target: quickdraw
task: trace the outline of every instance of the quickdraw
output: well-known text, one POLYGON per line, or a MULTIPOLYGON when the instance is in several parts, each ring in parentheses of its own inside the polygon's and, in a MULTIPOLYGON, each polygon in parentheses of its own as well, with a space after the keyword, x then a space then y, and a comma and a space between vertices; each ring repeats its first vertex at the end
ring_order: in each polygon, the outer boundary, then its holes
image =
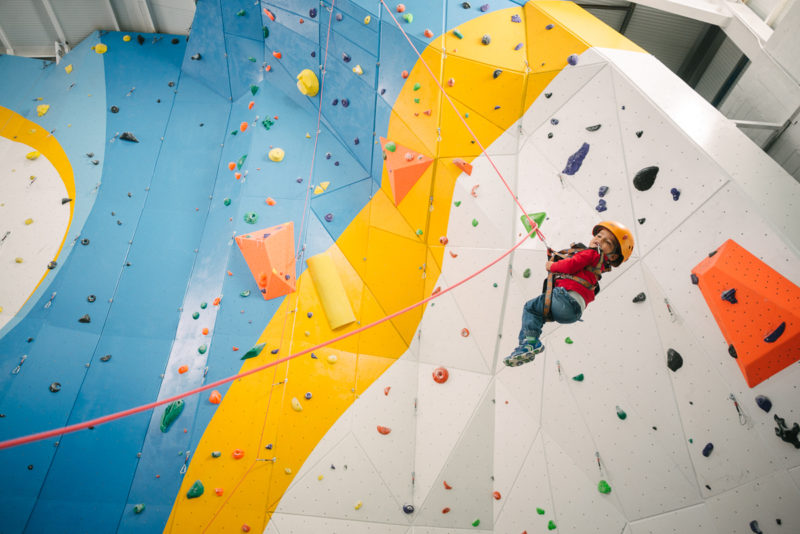
MULTIPOLYGON (((598 284, 592 284, 582 278, 568 274, 550 272, 545 282, 545 286, 544 290, 545 298, 543 313, 544 321, 552 321, 551 311, 552 293, 556 279, 567 279, 580 284, 591 291, 597 292, 598 288, 598 284)), ((548 261, 556 261, 572 257, 579 252, 588 248, 579 243, 573 243, 569 249, 565 249, 557 252, 548 248, 548 261)), ((598 280, 601 278, 605 256, 600 250, 600 256, 598 262, 593 266, 585 268, 594 274, 598 280)))

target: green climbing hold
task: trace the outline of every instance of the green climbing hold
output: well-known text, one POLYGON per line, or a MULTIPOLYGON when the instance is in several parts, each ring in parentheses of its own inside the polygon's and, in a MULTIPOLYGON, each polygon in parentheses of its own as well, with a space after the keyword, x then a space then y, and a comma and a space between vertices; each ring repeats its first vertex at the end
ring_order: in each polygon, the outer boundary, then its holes
POLYGON ((403 16, 403 18, 406 22, 407 23, 412 23, 413 21, 413 14, 409 13, 405 13, 403 16))
POLYGON ((531 270, 530 268, 526 268, 523 272, 523 278, 529 278, 531 275, 531 270))
POLYGON ((455 201, 454 203, 455 207, 459 207, 461 205, 461 201, 455 201))
POLYGON ((202 309, 206 309, 207 307, 207 302, 201 302, 200 307, 202 309))
POLYGON ((528 216, 537 223, 537 227, 540 227, 546 217, 546 212, 539 212, 520 216, 520 219, 527 232, 530 233, 533 229, 531 225, 528 220, 528 216))
POLYGON ((480 519, 476 519, 476 520, 472 522, 472 526, 475 527, 479 526, 480 524, 480 519))
POLYGON ((197 480, 192 486, 187 493, 187 498, 191 499, 192 498, 196 498, 201 496, 204 492, 204 488, 200 480, 197 480))
POLYGON ((134 513, 139 514, 144 511, 145 507, 145 504, 139 503, 141 504, 136 504, 133 508, 134 513))
POLYGON ((266 39, 269 35, 269 29, 265 26, 262 27, 263 38, 266 39))
POLYGON ((453 31, 453 35, 459 39, 463 39, 464 36, 463 35, 459 30, 455 29, 453 31))
POLYGON ((199 346, 198 349, 199 354, 205 354, 207 350, 207 345, 205 344, 203 344, 199 346))
POLYGON ((254 212, 246 212, 243 218, 246 223, 250 224, 254 224, 257 222, 258 218, 258 214, 254 212))
POLYGON ((177 419, 184 409, 184 400, 179 400, 168 404, 162 416, 160 427, 162 432, 166 433, 173 422, 177 419))
POLYGON ((195 312, 192 314, 192 318, 195 320, 197 320, 199 317, 199 312, 195 312))
POLYGON ((690 439, 688 440, 691 445, 693 443, 693 439, 692 438, 688 438, 690 439))
POLYGON ((574 381, 581 382, 584 380, 584 374, 582 373, 577 375, 572 378, 574 381))
POLYGON ((241 358, 242 361, 248 359, 253 358, 259 355, 263 349, 266 343, 261 343, 248 350, 241 358))
POLYGON ((414 102, 418 104, 420 103, 420 99, 418 98, 414 98, 414 102))
POLYGON ((254 96, 258 92, 259 88, 257 85, 250 85, 250 90, 252 95, 254 96))
POLYGON ((213 451, 212 453, 212 457, 215 458, 219 458, 221 456, 221 452, 219 451, 213 451))
POLYGON ((236 136, 234 135, 238 135, 238 130, 232 130, 230 133, 230 134, 236 136))
POLYGON ((249 57, 248 58, 249 61, 254 63, 256 62, 256 58, 251 56, 249 57))
POLYGON ((608 494, 611 492, 611 488, 609 484, 604 480, 600 480, 598 484, 598 490, 599 492, 604 494, 608 494))
POLYGON ((498 287, 498 284, 497 283, 493 283, 493 287, 496 288, 498 287))
POLYGON ((271 126, 275 125, 274 124, 274 121, 268 118, 265 118, 262 122, 262 124, 266 130, 270 130, 271 126))
POLYGON ((244 163, 247 158, 247 154, 246 154, 242 156, 241 156, 237 162, 237 168, 239 171, 242 167, 244 163))
POLYGON ((574 343, 572 339, 570 337, 566 337, 565 339, 565 343, 568 344, 572 344, 574 343))
POLYGON ((472 225, 473 227, 477 227, 479 223, 477 219, 473 219, 472 221, 472 225))
POLYGON ((248 290, 243 290, 240 294, 241 297, 247 297, 250 295, 250 291, 248 290))
POLYGON ((243 9, 242 9, 237 12, 236 11, 236 15, 241 17, 246 15, 246 11, 243 9))
POLYGON ((396 143, 392 141, 388 141, 385 146, 385 150, 389 151, 390 152, 395 152, 397 147, 396 148, 396 143))
POLYGON ((618 415, 619 419, 624 420, 627 418, 627 415, 625 411, 623 410, 618 406, 616 408, 617 417, 618 415))
POLYGON ((537 514, 539 515, 543 515, 545 514, 545 510, 537 507, 536 510, 537 514))
POLYGON ((413 90, 416 91, 420 89, 421 88, 421 84, 419 83, 415 83, 414 87, 413 85, 413 90))
POLYGON ((423 235, 423 230, 419 229, 416 230, 416 235, 421 236, 423 235))
POLYGON ((229 206, 231 204, 231 200, 230 198, 226 198, 223 201, 223 203, 225 206, 229 206))
POLYGON ((557 528, 556 525, 553 520, 550 520, 548 524, 548 530, 553 530, 557 528))

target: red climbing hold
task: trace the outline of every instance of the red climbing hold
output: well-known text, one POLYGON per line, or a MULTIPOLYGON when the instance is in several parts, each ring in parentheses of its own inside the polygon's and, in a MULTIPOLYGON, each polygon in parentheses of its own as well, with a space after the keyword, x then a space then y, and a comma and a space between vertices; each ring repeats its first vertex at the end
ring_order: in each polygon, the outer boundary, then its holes
POLYGON ((387 397, 391 388, 390 386, 386 386, 384 389, 384 393, 387 397))
POLYGON ((401 75, 403 79, 407 79, 409 75, 409 72, 405 70, 403 70, 401 74, 401 75))
POLYGON ((446 507, 442 509, 442 514, 446 514, 450 512, 450 508, 448 507, 446 507))
POLYGON ((447 490, 448 490, 452 489, 452 485, 451 487, 446 481, 443 481, 444 488, 447 490))
POLYGON ((470 334, 469 330, 467 328, 463 328, 461 331, 461 336, 464 337, 468 337, 470 334))
POLYGON ((493 494, 493 496, 495 500, 499 500, 501 499, 501 495, 500 492, 496 491, 494 491, 493 494))
POLYGON ((396 6, 396 10, 399 14, 400 13, 404 12, 406 8, 404 4, 401 3, 396 6))
POLYGON ((218 390, 213 390, 210 395, 209 398, 209 402, 213 404, 220 404, 221 400, 221 395, 218 390))
POLYGON ((244 532, 250 532, 251 529, 249 525, 245 524, 242 524, 241 529, 244 532))
POLYGON ((428 38, 432 38, 434 34, 433 33, 430 29, 426 29, 424 32, 424 36, 428 38))
POLYGON ((282 56, 281 52, 277 51, 274 51, 272 55, 277 59, 281 59, 282 57, 282 56))
POLYGON ((392 430, 388 427, 378 425, 377 427, 377 431, 381 434, 384 435, 388 435, 391 431, 392 430))
MULTIPOLYGON (((449 377, 449 373, 447 369, 443 367, 438 367, 433 371, 432 375, 435 382, 441 384, 446 382, 449 377)), ((447 486, 446 482, 444 486, 447 486)))

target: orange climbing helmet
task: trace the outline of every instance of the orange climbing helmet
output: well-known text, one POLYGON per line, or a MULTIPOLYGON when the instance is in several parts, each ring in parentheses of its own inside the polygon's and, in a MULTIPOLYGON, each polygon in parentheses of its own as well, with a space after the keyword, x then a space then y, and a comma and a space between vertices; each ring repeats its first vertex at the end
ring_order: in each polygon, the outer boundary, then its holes
POLYGON ((610 263, 615 267, 617 267, 631 256, 634 246, 634 240, 632 232, 624 225, 615 221, 603 221, 595 225, 592 232, 593 236, 597 234, 603 227, 613 234, 617 241, 620 257, 615 261, 610 263))

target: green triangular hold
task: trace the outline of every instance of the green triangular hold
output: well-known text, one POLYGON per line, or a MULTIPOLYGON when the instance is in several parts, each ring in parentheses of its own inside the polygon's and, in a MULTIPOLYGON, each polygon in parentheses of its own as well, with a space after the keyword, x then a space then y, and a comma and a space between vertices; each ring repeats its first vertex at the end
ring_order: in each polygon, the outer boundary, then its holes
POLYGON ((256 95, 257 91, 258 93, 259 87, 256 85, 251 85, 250 88, 252 95, 256 95))
POLYGON ((532 213, 527 216, 523 215, 519 217, 528 234, 532 231, 532 227, 528 221, 528 217, 534 220, 539 227, 541 226, 546 216, 546 212, 540 212, 536 213, 532 213))
POLYGON ((553 530, 557 528, 556 525, 553 520, 550 520, 548 524, 548 530, 553 530))
POLYGON ((574 381, 581 382, 584 380, 584 374, 582 373, 577 375, 572 378, 574 381))
POLYGON ((187 498, 191 499, 192 498, 196 498, 201 496, 204 492, 204 487, 201 481, 197 480, 187 492, 187 498))
POLYGON ((258 356, 262 351, 266 343, 261 343, 248 350, 241 358, 241 360, 249 359, 258 356))

